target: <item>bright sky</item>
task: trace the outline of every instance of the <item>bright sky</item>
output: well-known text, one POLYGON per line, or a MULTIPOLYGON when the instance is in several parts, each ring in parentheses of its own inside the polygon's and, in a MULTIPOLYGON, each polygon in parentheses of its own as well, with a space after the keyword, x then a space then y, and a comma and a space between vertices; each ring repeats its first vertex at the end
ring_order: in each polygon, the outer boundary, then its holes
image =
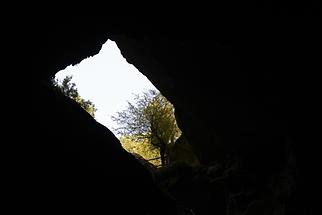
POLYGON ((111 120, 111 116, 115 114, 117 111, 121 111, 126 108, 127 101, 133 101, 133 94, 138 94, 147 89, 156 89, 149 80, 132 65, 128 64, 121 54, 115 42, 108 40, 102 47, 101 51, 97 55, 83 60, 80 64, 73 66, 69 66, 65 69, 58 72, 56 76, 59 80, 63 80, 68 74, 73 76, 72 82, 76 83, 77 88, 79 93, 84 99, 88 99, 93 102, 98 110, 95 115, 95 119, 102 124, 111 129, 118 126, 111 120))

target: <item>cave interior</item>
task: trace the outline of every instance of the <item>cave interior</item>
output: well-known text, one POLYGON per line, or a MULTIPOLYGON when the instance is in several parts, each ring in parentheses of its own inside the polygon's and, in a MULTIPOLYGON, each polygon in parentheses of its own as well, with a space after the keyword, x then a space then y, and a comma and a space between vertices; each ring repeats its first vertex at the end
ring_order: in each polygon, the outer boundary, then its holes
POLYGON ((120 214, 189 214, 178 210, 179 203, 192 210, 194 214, 246 214, 311 214, 313 198, 312 193, 316 184, 312 181, 314 171, 316 145, 310 139, 314 132, 313 124, 315 103, 318 97, 316 73, 318 69, 320 39, 315 18, 308 18, 313 10, 303 9, 304 17, 294 17, 283 10, 286 16, 274 16, 273 11, 252 10, 250 18, 218 16, 197 17, 186 15, 176 17, 155 15, 117 18, 93 16, 81 17, 32 19, 23 27, 28 33, 28 42, 31 46, 28 55, 32 57, 32 67, 28 71, 32 78, 32 99, 31 122, 28 126, 28 147, 24 146, 24 155, 20 157, 23 175, 18 180, 17 192, 22 200, 20 205, 35 212, 98 213, 102 211, 109 214, 116 210, 120 214), (175 199, 160 190, 147 170, 120 146, 118 139, 106 128, 97 122, 73 101, 54 92, 48 82, 58 71, 96 54, 107 40, 115 41, 125 59, 147 77, 175 107, 178 124, 196 153, 207 174, 215 174, 211 181, 205 179, 202 172, 186 174, 175 189, 175 199), (217 164, 221 164, 221 170, 216 169, 217 164), (191 174, 200 174, 195 179, 191 174))

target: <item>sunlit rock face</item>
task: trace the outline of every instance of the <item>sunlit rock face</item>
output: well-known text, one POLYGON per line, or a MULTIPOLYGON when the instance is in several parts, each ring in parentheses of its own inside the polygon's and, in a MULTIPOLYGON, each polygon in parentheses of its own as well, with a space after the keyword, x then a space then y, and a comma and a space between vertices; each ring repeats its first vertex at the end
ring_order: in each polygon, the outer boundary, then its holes
MULTIPOLYGON (((118 202, 130 202, 130 207, 118 208, 125 211, 132 207, 134 212, 147 209, 140 204, 142 200, 150 202, 152 207, 172 211, 173 204, 157 192, 148 173, 130 156, 124 152, 111 132, 94 121, 74 103, 54 94, 48 87, 47 81, 58 71, 71 64, 79 63, 82 59, 98 53, 102 44, 109 38, 116 42, 127 61, 137 67, 175 106, 179 125, 194 148, 202 165, 210 166, 219 164, 235 163, 234 171, 225 171, 228 175, 220 188, 212 189, 214 193, 222 193, 221 198, 228 199, 204 198, 206 202, 195 205, 219 204, 217 212, 224 214, 228 205, 232 207, 230 213, 263 214, 309 214, 310 189, 315 185, 307 182, 312 174, 306 167, 313 165, 311 153, 315 149, 308 140, 310 126, 308 122, 309 116, 313 112, 309 108, 315 93, 307 82, 313 78, 311 73, 317 64, 317 59, 312 47, 318 46, 318 35, 304 19, 299 22, 269 18, 247 19, 237 18, 231 21, 223 21, 217 17, 211 17, 196 19, 188 16, 186 20, 181 17, 179 22, 176 18, 159 19, 155 17, 134 19, 80 18, 61 20, 53 20, 44 25, 33 23, 31 42, 35 44, 31 53, 33 60, 34 105, 40 109, 33 114, 36 122, 31 129, 37 131, 32 134, 33 150, 26 162, 30 161, 31 170, 27 173, 34 191, 40 195, 35 199, 50 202, 50 207, 61 206, 70 199, 74 199, 69 209, 75 208, 80 211, 83 206, 89 208, 93 206, 101 208, 116 206, 118 202), (239 194, 238 199, 224 194, 239 194), (112 200, 97 197, 106 195, 112 200), (233 205, 230 200, 237 200, 233 205)), ((250 14, 259 15, 264 11, 258 10, 250 14)), ((266 15, 273 14, 268 10, 264 10, 266 15)))

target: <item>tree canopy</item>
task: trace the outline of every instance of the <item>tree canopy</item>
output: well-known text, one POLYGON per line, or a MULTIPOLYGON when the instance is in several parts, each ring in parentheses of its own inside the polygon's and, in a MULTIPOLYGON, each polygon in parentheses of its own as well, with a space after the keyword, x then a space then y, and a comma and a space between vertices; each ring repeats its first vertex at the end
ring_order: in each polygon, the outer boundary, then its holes
POLYGON ((54 79, 52 80, 54 87, 64 94, 66 96, 74 100, 84 109, 92 116, 95 117, 95 112, 98 110, 94 107, 96 106, 89 100, 86 100, 81 97, 78 92, 78 90, 75 83, 71 82, 72 80, 72 76, 66 76, 61 82, 56 79, 54 79))
POLYGON ((174 107, 161 93, 155 90, 149 90, 138 96, 137 94, 133 104, 129 102, 127 109, 117 113, 117 115, 111 118, 120 126, 114 130, 121 135, 131 139, 136 142, 140 142, 144 141, 150 143, 153 147, 159 149, 162 166, 166 165, 166 161, 167 149, 169 144, 174 144, 176 140, 181 134, 181 132, 177 125, 174 113, 174 107))

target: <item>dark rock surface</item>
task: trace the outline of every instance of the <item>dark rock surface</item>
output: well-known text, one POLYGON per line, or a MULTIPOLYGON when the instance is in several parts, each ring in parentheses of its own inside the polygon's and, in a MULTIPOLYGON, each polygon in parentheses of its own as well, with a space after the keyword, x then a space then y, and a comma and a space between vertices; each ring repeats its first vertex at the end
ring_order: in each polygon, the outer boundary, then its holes
POLYGON ((317 52, 321 46, 317 18, 308 16, 316 14, 316 9, 308 5, 300 10, 302 17, 292 17, 293 11, 283 6, 274 8, 244 8, 251 18, 240 17, 241 13, 221 15, 202 17, 196 17, 186 14, 179 18, 168 15, 166 19, 158 16, 113 18, 109 17, 37 18, 29 20, 20 27, 30 48, 28 54, 32 59, 32 67, 22 72, 32 73, 32 104, 30 130, 26 140, 29 144, 20 158, 23 171, 19 172, 17 195, 21 197, 27 208, 34 211, 69 211, 73 213, 103 211, 119 210, 119 215, 130 211, 134 214, 143 214, 147 212, 146 204, 150 203, 153 212, 160 214, 172 214, 174 203, 160 194, 147 171, 120 147, 117 139, 105 128, 96 122, 85 112, 73 102, 49 90, 48 80, 58 71, 71 64, 77 64, 83 59, 98 53, 103 43, 108 39, 114 40, 129 63, 135 65, 175 105, 180 126, 197 153, 202 164, 208 167, 218 163, 229 168, 228 162, 238 163, 233 172, 239 176, 228 175, 224 183, 214 182, 218 187, 213 187, 211 192, 200 192, 207 189, 204 182, 192 192, 202 196, 195 205, 204 205, 198 214, 207 214, 206 208, 212 203, 217 214, 226 214, 228 205, 234 208, 228 214, 311 214, 313 197, 312 192, 315 185, 311 180, 317 162, 314 153, 316 149, 310 137, 314 131, 312 122, 317 94, 316 72, 321 70, 319 63, 320 56, 317 52), (286 16, 272 16, 281 13, 286 16), (236 202, 228 204, 231 199, 236 202))

